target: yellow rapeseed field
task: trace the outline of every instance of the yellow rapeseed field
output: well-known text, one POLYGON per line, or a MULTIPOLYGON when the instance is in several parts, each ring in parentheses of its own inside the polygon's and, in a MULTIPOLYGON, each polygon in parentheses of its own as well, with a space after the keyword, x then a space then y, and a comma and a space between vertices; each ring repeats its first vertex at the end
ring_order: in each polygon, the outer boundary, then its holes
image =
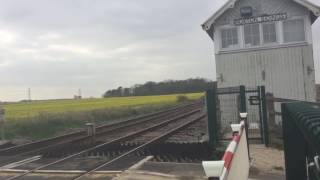
POLYGON ((183 95, 187 96, 191 100, 197 99, 204 95, 201 93, 192 93, 190 94, 177 94, 171 95, 149 96, 121 97, 107 98, 86 99, 80 100, 55 100, 39 101, 18 103, 14 103, 5 105, 6 117, 8 120, 13 119, 17 119, 37 116, 41 113, 55 113, 68 112, 87 111, 96 109, 113 108, 128 106, 136 106, 152 104, 164 104, 173 103, 177 101, 177 95, 183 95))

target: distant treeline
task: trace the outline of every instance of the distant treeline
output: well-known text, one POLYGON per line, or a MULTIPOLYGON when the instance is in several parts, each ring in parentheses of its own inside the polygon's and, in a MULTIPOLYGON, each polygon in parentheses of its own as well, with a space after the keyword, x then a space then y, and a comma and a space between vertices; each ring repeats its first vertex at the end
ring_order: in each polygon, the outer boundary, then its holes
POLYGON ((146 84, 137 84, 129 88, 118 87, 117 89, 113 89, 109 90, 103 94, 103 97, 113 97, 130 96, 134 96, 157 95, 171 94, 180 93, 187 93, 202 92, 208 89, 210 89, 214 86, 214 82, 206 79, 200 78, 194 78, 196 79, 178 80, 168 80, 160 82, 154 82, 150 81, 145 83, 146 84))

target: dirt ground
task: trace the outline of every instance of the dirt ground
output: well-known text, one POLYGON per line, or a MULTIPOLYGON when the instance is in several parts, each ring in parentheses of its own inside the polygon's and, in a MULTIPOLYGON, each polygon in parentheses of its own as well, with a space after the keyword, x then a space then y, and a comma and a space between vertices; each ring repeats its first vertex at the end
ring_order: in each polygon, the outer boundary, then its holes
MULTIPOLYGON (((197 164, 187 163, 168 163, 152 162, 147 159, 134 169, 131 169, 117 175, 109 176, 92 176, 87 179, 103 179, 126 180, 147 180, 151 179, 156 180, 203 180, 207 179, 205 176, 201 163, 197 164)), ((278 150, 273 148, 267 148, 263 145, 258 145, 254 144, 250 146, 250 151, 251 161, 250 176, 249 180, 285 180, 284 163, 284 156, 283 151, 278 150)), ((25 178, 29 180, 44 179, 68 179, 71 178, 57 175, 33 174, 25 178)), ((10 176, 10 174, 3 174, 0 175, 0 179, 8 177, 6 175, 10 176)))
MULTIPOLYGON (((285 180, 284 163, 284 156, 283 151, 278 150, 273 148, 267 148, 263 145, 258 145, 254 144, 250 146, 250 150, 251 162, 250 175, 249 180, 285 180)), ((203 172, 199 170, 202 165, 194 166, 195 167, 185 165, 178 168, 174 163, 159 163, 147 162, 139 169, 143 172, 135 172, 133 171, 124 173, 119 176, 114 180, 134 180, 143 179, 168 180, 197 179, 202 180, 206 179, 203 172), (182 176, 181 172, 182 173, 187 176, 182 176), (196 175, 191 177, 190 174, 196 175), (149 173, 151 172, 159 172, 157 173, 149 173)))
POLYGON ((250 177, 251 180, 284 180, 285 178, 285 171, 284 158, 284 152, 273 148, 267 148, 263 145, 250 145, 251 162, 250 177))

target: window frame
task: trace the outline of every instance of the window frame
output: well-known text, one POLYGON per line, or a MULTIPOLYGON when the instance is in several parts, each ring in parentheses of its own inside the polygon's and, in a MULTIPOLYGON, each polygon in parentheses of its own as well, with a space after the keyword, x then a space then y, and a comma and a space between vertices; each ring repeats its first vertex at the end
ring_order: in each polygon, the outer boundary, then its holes
POLYGON ((244 25, 237 26, 233 24, 222 25, 216 28, 216 30, 214 34, 215 36, 215 46, 218 48, 215 48, 215 52, 217 53, 221 52, 222 53, 230 51, 244 51, 252 49, 258 49, 271 48, 284 47, 295 46, 300 44, 311 43, 309 31, 311 31, 308 26, 310 22, 309 21, 308 16, 291 16, 293 17, 288 17, 286 20, 280 21, 267 22, 263 23, 259 23, 260 39, 260 43, 259 45, 251 46, 246 46, 245 41, 244 29, 244 25), (299 19, 303 20, 304 24, 304 41, 299 41, 285 42, 284 39, 284 21, 291 20, 296 20, 294 19, 299 19), (238 44, 231 47, 223 48, 222 47, 222 30, 224 29, 228 29, 231 28, 236 28, 237 30, 238 40, 238 44), (272 23, 276 24, 275 25, 276 37, 276 42, 265 43, 264 39, 263 30, 263 24, 270 24, 272 23))
POLYGON ((218 28, 219 39, 217 39, 219 42, 219 46, 220 50, 224 51, 227 50, 234 50, 243 48, 241 46, 241 39, 240 35, 241 35, 239 28, 239 26, 225 25, 226 26, 222 26, 218 28), (222 30, 229 29, 233 29, 234 27, 237 31, 238 44, 237 42, 237 44, 230 47, 227 47, 223 48, 222 45, 222 30))
POLYGON ((279 41, 280 31, 279 33, 278 27, 278 23, 280 22, 275 21, 271 22, 261 23, 261 35, 262 41, 261 46, 275 45, 280 44, 282 44, 279 41), (275 33, 276 37, 275 42, 265 42, 264 35, 264 30, 263 25, 265 25, 266 24, 274 24, 275 28, 275 33))
POLYGON ((251 45, 247 46, 245 40, 245 25, 242 25, 243 29, 242 33, 243 35, 243 47, 241 48, 251 48, 262 47, 260 46, 264 43, 262 43, 261 34, 262 34, 261 23, 257 23, 257 24, 247 24, 250 25, 256 25, 258 24, 259 26, 259 44, 255 45, 251 45))
POLYGON ((282 33, 281 32, 282 40, 282 44, 286 44, 284 45, 290 44, 294 44, 307 42, 308 37, 307 36, 307 26, 306 28, 307 23, 306 18, 303 16, 295 16, 293 17, 286 19, 288 20, 281 21, 281 25, 282 33), (291 20, 303 20, 303 26, 304 36, 304 40, 300 41, 295 41, 285 42, 284 22, 286 21, 290 21, 291 20))

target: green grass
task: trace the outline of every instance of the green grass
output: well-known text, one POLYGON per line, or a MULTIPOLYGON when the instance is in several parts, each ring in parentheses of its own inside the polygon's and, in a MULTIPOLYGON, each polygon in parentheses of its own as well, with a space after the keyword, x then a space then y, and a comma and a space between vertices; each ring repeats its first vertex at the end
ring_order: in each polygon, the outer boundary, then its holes
MULTIPOLYGON (((6 115, 7 120, 21 119, 39 116, 40 114, 47 113, 77 112, 82 111, 86 111, 100 109, 121 107, 128 106, 136 106, 152 104, 166 104, 176 102, 178 94, 174 95, 150 96, 123 97, 106 98, 94 99, 72 100, 54 100, 29 102, 19 103, 14 103, 5 105, 6 115)), ((201 93, 194 93, 190 94, 185 94, 190 100, 199 99, 203 94, 201 93)))
POLYGON ((182 95, 189 97, 181 102, 181 98, 176 98, 182 94, 173 95, 153 96, 127 97, 96 99, 72 100, 41 101, 26 103, 20 103, 8 104, 5 106, 6 112, 5 137, 11 139, 17 138, 21 139, 36 140, 50 137, 70 132, 84 127, 85 122, 94 122, 97 124, 101 124, 112 121, 117 121, 134 116, 166 109, 188 100, 195 100, 200 98, 204 94, 200 93, 195 93, 193 94, 186 94, 182 95))

